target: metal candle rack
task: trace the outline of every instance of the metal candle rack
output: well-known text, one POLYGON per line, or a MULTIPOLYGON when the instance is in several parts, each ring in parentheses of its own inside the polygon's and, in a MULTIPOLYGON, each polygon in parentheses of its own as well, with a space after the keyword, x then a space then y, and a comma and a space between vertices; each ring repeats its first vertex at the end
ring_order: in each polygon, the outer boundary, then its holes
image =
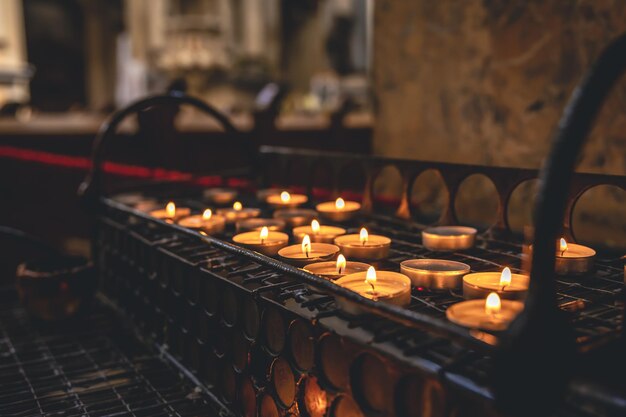
POLYGON ((370 301, 311 274, 214 237, 208 237, 154 218, 102 195, 103 144, 126 115, 159 103, 192 104, 206 111, 207 105, 185 96, 164 96, 143 100, 113 116, 96 141, 93 172, 81 190, 97 212, 94 252, 103 290, 135 319, 158 344, 165 346, 235 410, 246 415, 255 410, 315 415, 296 391, 314 379, 321 387, 330 414, 353 402, 366 414, 410 415, 427 406, 447 414, 451 408, 466 409, 468 402, 490 410, 494 402, 505 412, 520 415, 550 414, 555 407, 567 415, 573 408, 605 412, 623 411, 624 393, 613 394, 607 387, 614 383, 610 376, 595 378, 621 367, 623 305, 621 301, 623 271, 620 259, 600 256, 594 272, 585 277, 554 278, 554 244, 558 233, 571 231, 571 212, 576 201, 587 188, 607 183, 626 190, 626 177, 573 173, 573 165, 597 108, 626 63, 626 38, 620 38, 605 51, 588 79, 575 94, 565 115, 544 171, 335 155, 279 149, 262 149, 259 168, 296 163, 309 173, 322 158, 336 176, 346 164, 360 164, 365 176, 363 199, 366 215, 361 219, 372 231, 386 234, 394 241, 385 267, 397 270, 399 261, 420 256, 464 261, 475 271, 498 270, 505 266, 520 268, 521 242, 508 233, 507 208, 511 193, 523 181, 539 177, 542 189, 538 198, 530 288, 525 310, 506 333, 494 337, 458 327, 445 320, 445 308, 461 299, 457 293, 413 292, 411 305, 405 309, 370 301), (450 199, 439 223, 457 224, 454 202, 460 183, 470 174, 483 173, 495 184, 500 202, 499 218, 494 227, 480 236, 475 249, 451 254, 431 253, 420 244, 420 226, 410 220, 409 191, 415 178, 426 169, 437 169, 446 184, 450 199), (373 213, 372 185, 379 171, 390 164, 402 174, 403 192, 395 217, 373 213), (364 317, 350 317, 337 309, 330 294, 345 297, 375 315, 364 317), (334 370, 330 363, 351 365, 345 372, 334 370), (407 387, 416 387, 421 401, 411 402, 413 392, 407 387), (340 337, 334 349, 327 348, 332 337, 340 337), (304 326, 310 333, 295 332, 291 326, 304 326), (325 296, 310 291, 309 285, 324 291, 325 296), (297 359, 308 352, 314 359, 297 359), (345 353, 346 361, 335 361, 345 353))

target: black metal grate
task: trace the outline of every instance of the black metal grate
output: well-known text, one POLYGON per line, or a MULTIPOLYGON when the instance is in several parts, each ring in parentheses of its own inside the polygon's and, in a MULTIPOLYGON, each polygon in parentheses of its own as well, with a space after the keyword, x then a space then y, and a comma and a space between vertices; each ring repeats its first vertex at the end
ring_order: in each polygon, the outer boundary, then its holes
POLYGON ((0 416, 113 416, 120 415, 143 416, 179 416, 218 415, 220 411, 216 402, 189 380, 185 379, 174 367, 139 341, 131 330, 123 324, 111 309, 98 302, 90 313, 76 320, 60 324, 40 323, 31 320, 16 302, 17 298, 12 290, 2 289, 0 296, 0 416))

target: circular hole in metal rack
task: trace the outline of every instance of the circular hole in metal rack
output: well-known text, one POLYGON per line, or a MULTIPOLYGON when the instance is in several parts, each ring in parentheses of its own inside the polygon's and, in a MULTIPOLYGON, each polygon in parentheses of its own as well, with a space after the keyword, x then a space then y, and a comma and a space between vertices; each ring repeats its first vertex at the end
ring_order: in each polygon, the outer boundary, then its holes
POLYGON ((315 352, 316 363, 319 374, 318 376, 321 384, 327 389, 334 391, 340 391, 347 388, 349 380, 349 356, 345 349, 341 338, 337 335, 333 333, 324 333, 318 340, 315 352))
POLYGON ((445 183, 438 170, 433 169, 429 169, 422 172, 416 177, 411 186, 410 197, 411 212, 414 219, 423 224, 434 224, 440 219, 448 203, 449 194, 445 183))
POLYGON ((237 400, 243 417, 256 417, 257 405, 256 390, 251 377, 247 375, 241 375, 238 384, 238 389, 237 400))
POLYGON ((277 406, 272 396, 267 393, 263 393, 260 400, 259 411, 259 417, 281 417, 277 406))
POLYGON ((394 214, 400 203, 402 197, 403 187, 403 180, 400 172, 394 165, 387 165, 377 173, 372 185, 372 193, 374 208, 379 212, 387 214, 394 214))
POLYGON ((238 298, 233 289, 228 287, 224 287, 221 294, 221 320, 226 326, 231 327, 235 325, 237 321, 238 312, 239 308, 238 302, 238 298))
POLYGON ((345 199, 355 200, 361 202, 363 193, 365 189, 366 177, 363 167, 358 161, 354 161, 345 165, 340 168, 337 182, 339 194, 345 199))
POLYGON ((396 385, 394 397, 395 401, 395 408, 399 417, 442 417, 448 415, 446 401, 445 390, 439 382, 432 378, 427 378, 421 375, 413 374, 402 377, 396 385))
POLYGON ((313 367, 315 359, 315 342, 313 332, 309 324, 302 320, 296 319, 290 324, 287 335, 290 358, 295 369, 296 369, 300 372, 307 372, 313 367))
POLYGON ((456 216, 460 224, 474 227, 484 230, 496 223, 498 214, 499 204, 498 192, 494 184, 489 178, 482 174, 474 174, 465 178, 459 186, 454 204, 456 216))
POLYGON ((241 331, 234 330, 231 335, 231 345, 230 349, 232 357, 233 366, 239 371, 245 370, 248 364, 248 360, 250 347, 250 343, 248 339, 243 335, 241 331))
POLYGON ((358 405, 354 400, 354 399, 347 395, 338 395, 333 401, 330 409, 329 416, 332 417, 363 417, 364 415, 358 405))
POLYGON ((316 377, 312 375, 309 375, 302 378, 298 384, 298 408, 302 417, 325 417, 329 406, 329 394, 321 388, 317 381, 316 377))
POLYGON ((277 357, 272 363, 270 371, 270 380, 272 387, 280 406, 285 409, 289 408, 294 403, 296 396, 296 377, 288 362, 283 357, 277 357))
POLYGON ((217 376, 218 360, 211 349, 205 344, 202 348, 201 362, 200 375, 201 380, 205 382, 207 386, 211 387, 215 387, 217 383, 217 376))
POLYGON ((391 409, 392 399, 392 392, 391 379, 387 370, 388 366, 381 358, 368 352, 364 352, 355 358, 350 367, 350 383, 354 397, 361 408, 367 412, 378 413, 384 413, 391 409))
POLYGON ((272 354, 277 355, 283 351, 286 341, 286 329, 285 331, 286 324, 281 314, 276 308, 268 307, 263 313, 261 323, 261 330, 263 338, 263 343, 266 350, 272 354))
POLYGON ((242 300, 242 310, 241 314, 242 328, 244 334, 250 341, 254 341, 258 336, 260 325, 260 311, 257 302, 251 297, 244 297, 242 300))
POLYGON ((235 371, 231 364, 227 361, 221 360, 218 366, 218 388, 222 398, 225 402, 229 404, 233 402, 236 398, 237 389, 236 384, 236 378, 237 376, 235 371))
POLYGON ((598 248, 604 248, 616 250, 623 250, 626 246, 626 208, 626 191, 616 186, 608 185, 599 185, 586 190, 575 203, 572 215, 572 232, 576 239, 598 248))
POLYGON ((219 287, 216 279, 205 274, 205 275, 201 277, 201 294, 199 302, 201 307, 210 315, 214 315, 218 309, 219 291, 219 287))
POLYGON ((533 223, 533 213, 539 182, 538 178, 531 180, 527 180, 519 184, 513 191, 510 196, 507 207, 507 218, 509 226, 512 232, 521 235, 526 227, 532 227, 533 223))

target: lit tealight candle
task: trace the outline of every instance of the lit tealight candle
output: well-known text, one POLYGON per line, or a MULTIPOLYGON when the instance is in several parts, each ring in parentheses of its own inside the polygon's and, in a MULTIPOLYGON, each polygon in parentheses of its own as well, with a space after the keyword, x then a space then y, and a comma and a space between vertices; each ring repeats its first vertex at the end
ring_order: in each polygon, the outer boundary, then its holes
POLYGON ((370 235, 365 228, 362 228, 359 234, 351 234, 339 236, 334 239, 334 243, 338 246, 346 257, 362 260, 379 260, 387 258, 391 242, 391 239, 378 235, 370 235))
POLYGON ((579 244, 567 243, 564 238, 560 238, 559 245, 556 255, 555 266, 556 273, 561 275, 574 274, 581 274, 586 273, 593 269, 594 259, 597 252, 593 249, 579 244))
POLYGON ((422 243, 427 249, 435 251, 450 251, 468 249, 474 246, 475 238, 477 231, 475 228, 460 226, 440 226, 428 228, 422 231, 422 243))
MULTIPOLYGON (((338 278, 335 283, 374 301, 391 304, 403 307, 409 305, 411 300, 411 280, 406 276, 399 273, 388 271, 377 271, 371 266, 364 272, 358 272, 338 278)), ((364 312, 357 303, 351 302, 344 298, 339 296, 336 301, 340 308, 351 314, 360 314, 364 312)))
POLYGON ((354 201, 346 201, 340 197, 334 201, 324 202, 317 205, 316 210, 325 218, 333 221, 340 222, 346 221, 351 219, 361 210, 361 204, 354 201))
POLYGON ((244 208, 241 202, 236 201, 231 208, 221 208, 216 211, 217 214, 223 216, 226 220, 226 222, 230 224, 242 219, 257 217, 260 215, 260 209, 256 208, 244 208))
POLYGON ((449 307, 446 311, 447 318, 452 322, 468 328, 492 331, 502 331, 506 329, 511 321, 523 310, 524 306, 523 302, 510 300, 501 300, 497 293, 493 292, 487 295, 486 299, 479 299, 460 302, 449 307))
POLYGON ((287 245, 289 237, 287 234, 281 232, 269 231, 267 227, 263 227, 260 231, 254 231, 237 234, 233 238, 233 242, 249 249, 254 250, 268 256, 275 256, 279 251, 287 245))
POLYGON ((283 191, 278 195, 269 195, 267 198, 267 203, 275 208, 294 208, 300 206, 308 201, 308 196, 301 194, 291 194, 287 191, 283 191))
POLYGON ((159 209, 151 211, 150 214, 153 217, 160 219, 174 221, 183 217, 189 216, 191 211, 190 208, 184 207, 176 207, 175 202, 169 201, 164 209, 159 209))
POLYGON ((334 245, 325 243, 312 243, 309 236, 305 235, 300 244, 288 246, 278 251, 278 255, 282 260, 295 266, 303 267, 308 264, 317 262, 326 261, 334 258, 339 251, 338 247, 334 245))
POLYGON ((333 243, 335 237, 345 234, 346 230, 342 228, 338 227, 322 225, 319 224, 318 220, 313 219, 310 226, 301 226, 293 228, 293 234, 294 238, 297 242, 301 242, 305 235, 310 236, 312 242, 327 243, 333 243))
POLYGON ((306 265, 303 269, 311 273, 325 278, 330 280, 334 280, 340 277, 359 272, 367 271, 370 265, 365 263, 351 261, 347 261, 343 254, 339 254, 336 261, 319 262, 306 265))
POLYGON ((207 235, 220 233, 224 230, 226 221, 224 217, 219 215, 214 215, 210 209, 206 209, 201 215, 194 215, 182 218, 177 222, 180 226, 192 229, 204 231, 207 235))
POLYGON ((286 208, 274 211, 273 217, 284 221, 291 227, 297 227, 305 225, 311 222, 319 214, 314 210, 309 209, 293 208, 286 208))
POLYGON ((502 299, 516 299, 514 300, 524 299, 528 291, 529 279, 528 275, 516 274, 512 274, 509 268, 505 267, 502 272, 484 272, 468 274, 463 277, 463 292, 464 298, 469 299, 484 298, 489 294, 493 292, 497 293, 502 299))
POLYGON ((432 290, 447 290, 459 288, 462 282, 462 277, 470 271, 470 266, 460 262, 436 259, 414 259, 401 262, 401 272, 410 278, 413 286, 426 288, 432 290))

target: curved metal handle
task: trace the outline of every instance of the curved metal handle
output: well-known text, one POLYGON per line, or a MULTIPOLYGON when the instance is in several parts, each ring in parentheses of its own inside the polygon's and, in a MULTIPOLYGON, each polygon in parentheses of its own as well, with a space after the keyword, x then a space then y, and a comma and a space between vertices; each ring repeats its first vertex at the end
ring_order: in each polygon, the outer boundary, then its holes
POLYGON ((141 99, 118 111, 112 114, 101 126, 94 141, 92 152, 92 164, 91 171, 81 184, 78 191, 79 196, 85 200, 92 202, 96 198, 102 194, 103 184, 103 171, 105 143, 112 137, 116 129, 125 118, 130 115, 158 105, 176 105, 187 104, 197 108, 217 120, 223 129, 228 133, 237 133, 238 131, 224 114, 205 102, 197 98, 185 95, 181 93, 173 92, 169 94, 152 96, 141 99))
POLYGON ((500 391, 498 396, 506 410, 517 415, 529 415, 529 408, 533 407, 532 413, 543 412, 548 413, 560 400, 573 367, 576 353, 573 331, 557 307, 556 298, 556 285, 554 273, 557 240, 562 228, 567 196, 577 160, 597 114, 611 89, 626 68, 626 35, 622 35, 611 43, 602 53, 582 82, 574 91, 559 123, 550 152, 540 174, 540 187, 535 210, 535 234, 529 291, 525 309, 515 321, 504 336, 495 365, 496 380, 495 387, 500 391))

